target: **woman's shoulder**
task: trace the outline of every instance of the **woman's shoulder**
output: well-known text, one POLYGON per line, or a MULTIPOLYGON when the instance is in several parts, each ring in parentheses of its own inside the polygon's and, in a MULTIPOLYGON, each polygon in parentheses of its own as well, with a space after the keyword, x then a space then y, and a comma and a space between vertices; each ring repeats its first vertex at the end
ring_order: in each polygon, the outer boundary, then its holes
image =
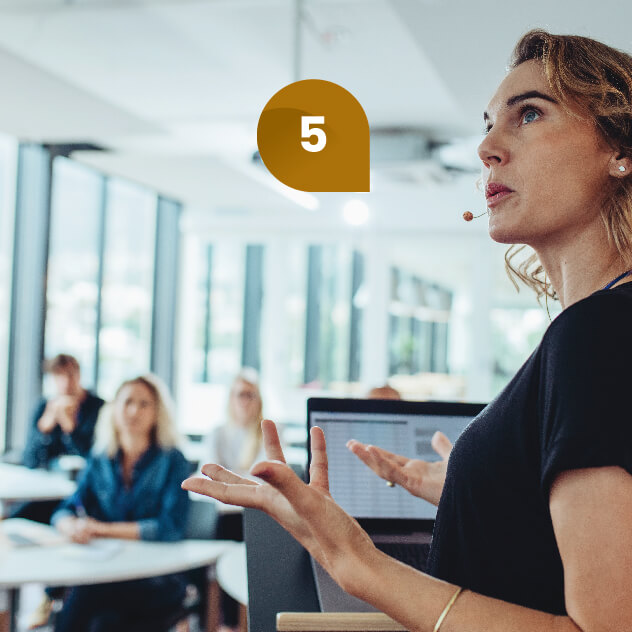
POLYGON ((563 362, 581 362, 586 359, 600 357, 607 354, 629 355, 632 351, 632 329, 629 325, 632 319, 632 284, 628 287, 621 287, 610 290, 599 291, 571 305, 562 311, 549 326, 543 337, 539 352, 545 356, 555 358, 563 362))
POLYGON ((562 311, 549 326, 545 335, 545 339, 561 335, 569 331, 573 333, 579 330, 585 333, 585 328, 589 327, 597 336, 601 330, 610 333, 619 326, 626 326, 626 330, 632 316, 632 282, 610 290, 600 290, 571 305, 562 311))

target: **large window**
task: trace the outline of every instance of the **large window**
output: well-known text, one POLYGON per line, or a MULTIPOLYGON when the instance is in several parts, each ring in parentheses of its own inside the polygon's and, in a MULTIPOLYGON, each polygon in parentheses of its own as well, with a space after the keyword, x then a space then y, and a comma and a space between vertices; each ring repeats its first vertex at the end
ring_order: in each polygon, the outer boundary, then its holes
POLYGON ((308 259, 308 280, 305 359, 304 378, 305 383, 321 388, 335 387, 336 383, 348 384, 349 380, 350 364, 351 319, 353 292, 353 250, 340 244, 310 245, 308 259))
POLYGON ((103 396, 111 397, 121 380, 148 371, 150 367, 151 339, 157 199, 155 194, 143 188, 125 181, 112 179, 108 181, 107 192, 101 321, 99 337, 99 391, 103 396))
POLYGON ((500 392, 506 385, 539 343, 549 323, 546 313, 540 306, 529 309, 507 308, 496 308, 491 311, 491 318, 493 337, 493 363, 492 388, 494 393, 500 392))
POLYGON ((45 337, 45 354, 48 358, 60 352, 74 354, 81 364, 83 383, 94 388, 96 377, 96 363, 95 346, 98 312, 100 249, 102 210, 103 177, 94 171, 68 159, 59 157, 53 162, 53 175, 47 287, 47 307, 45 337))
POLYGON ((4 448, 8 369, 9 343, 9 329, 11 306, 11 288, 14 220, 15 212, 15 197, 17 154, 17 142, 11 138, 0 134, 0 453, 4 448))
POLYGON ((122 380, 152 369, 170 385, 173 381, 173 356, 176 309, 180 204, 125 180, 107 176, 57 153, 68 149, 26 144, 22 146, 0 136, 0 447, 19 448, 24 442, 30 406, 43 389, 45 395, 51 395, 52 380, 41 381, 41 356, 50 357, 62 352, 76 356, 82 367, 82 383, 109 400, 122 380), (15 364, 11 373, 7 372, 7 358, 15 364), (4 421, 8 410, 12 422, 9 428, 4 421))
MULTIPOLYGON (((75 355, 81 364, 84 385, 97 390, 104 398, 111 398, 121 380, 150 370, 155 267, 157 195, 147 189, 117 178, 109 178, 68 158, 58 157, 53 160, 50 234, 47 285, 47 307, 44 350, 47 357, 63 352, 75 355)), ((173 344, 170 339, 163 344, 173 344)))
POLYGON ((287 328, 284 334, 286 336, 288 353, 287 360, 287 385, 294 387, 303 384, 305 361, 307 272, 307 250, 303 244, 295 245, 290 244, 286 250, 287 262, 286 272, 287 288, 287 293, 283 301, 287 328))
POLYGON ((450 319, 452 296, 450 291, 436 284, 425 281, 399 268, 391 268, 391 297, 389 311, 389 375, 412 375, 420 373, 448 373, 448 323, 450 319))
POLYGON ((243 243, 225 241, 205 246, 202 251, 197 304, 203 305, 198 318, 198 324, 197 377, 200 381, 223 384, 228 384, 241 367, 244 312, 244 302, 246 247, 243 243))

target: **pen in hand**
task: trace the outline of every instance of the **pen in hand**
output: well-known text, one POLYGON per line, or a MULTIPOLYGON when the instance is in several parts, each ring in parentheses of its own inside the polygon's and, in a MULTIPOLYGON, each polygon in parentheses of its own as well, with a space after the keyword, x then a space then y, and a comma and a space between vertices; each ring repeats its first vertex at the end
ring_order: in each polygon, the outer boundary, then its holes
POLYGON ((76 506, 76 513, 78 518, 83 519, 87 518, 88 516, 87 512, 86 512, 85 508, 81 502, 79 502, 76 506))

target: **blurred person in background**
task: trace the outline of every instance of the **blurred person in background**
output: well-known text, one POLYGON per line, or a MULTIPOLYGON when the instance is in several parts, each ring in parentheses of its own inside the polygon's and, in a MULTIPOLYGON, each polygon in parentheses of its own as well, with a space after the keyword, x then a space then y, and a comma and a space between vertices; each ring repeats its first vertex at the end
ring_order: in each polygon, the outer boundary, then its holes
POLYGON ((263 405, 259 387, 258 373, 252 368, 243 368, 234 378, 230 389, 227 409, 228 417, 226 423, 216 427, 207 435, 205 442, 206 447, 205 456, 213 462, 219 463, 228 469, 241 474, 247 474, 253 464, 266 457, 263 449, 261 427, 263 405))
MULTIPOLYGON (((171 400, 166 388, 156 376, 144 375, 124 382, 119 388, 112 403, 103 408, 97 424, 95 448, 74 494, 63 502, 52 518, 52 524, 74 542, 86 543, 95 538, 112 538, 159 541, 176 541, 184 538, 189 506, 188 494, 180 488, 181 482, 190 472, 190 465, 177 447, 178 440, 172 412, 171 400)), ((57 632, 84 631, 162 630, 161 624, 182 606, 187 582, 182 573, 153 578, 70 588, 57 618, 55 628, 57 632)), ((52 605, 49 598, 37 609, 50 612, 52 605)))
MULTIPOLYGON (((99 411, 104 402, 101 398, 81 386, 80 366, 76 358, 67 354, 59 354, 43 363, 44 372, 52 376, 56 391, 56 395, 48 400, 42 399, 34 410, 22 459, 23 464, 30 468, 56 469, 59 457, 66 455, 76 455, 86 458, 92 446, 95 427, 99 411)), ((51 516, 58 504, 58 501, 38 501, 21 504, 12 511, 11 516, 25 518, 49 524, 51 516)))
POLYGON ((367 399, 375 399, 398 400, 402 400, 401 394, 394 388, 387 384, 382 385, 384 386, 375 387, 371 388, 368 392, 366 396, 367 399))
POLYGON ((50 468, 61 455, 78 455, 87 457, 92 445, 95 425, 99 411, 105 401, 82 387, 80 367, 76 358, 66 354, 60 354, 44 363, 44 371, 52 376, 56 391, 56 397, 41 400, 34 411, 27 441, 23 456, 23 464, 30 468, 50 468))

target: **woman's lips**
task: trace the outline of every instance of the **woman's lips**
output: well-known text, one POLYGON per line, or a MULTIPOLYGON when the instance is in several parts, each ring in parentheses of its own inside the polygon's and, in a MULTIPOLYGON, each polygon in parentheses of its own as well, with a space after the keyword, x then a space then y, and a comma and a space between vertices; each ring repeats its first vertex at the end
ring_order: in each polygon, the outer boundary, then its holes
POLYGON ((485 189, 486 199, 488 208, 496 205, 509 195, 514 192, 511 188, 501 183, 491 181, 487 183, 485 189))
POLYGON ((503 190, 498 192, 487 197, 487 206, 492 207, 497 205, 505 198, 513 193, 513 191, 507 190, 503 190))

